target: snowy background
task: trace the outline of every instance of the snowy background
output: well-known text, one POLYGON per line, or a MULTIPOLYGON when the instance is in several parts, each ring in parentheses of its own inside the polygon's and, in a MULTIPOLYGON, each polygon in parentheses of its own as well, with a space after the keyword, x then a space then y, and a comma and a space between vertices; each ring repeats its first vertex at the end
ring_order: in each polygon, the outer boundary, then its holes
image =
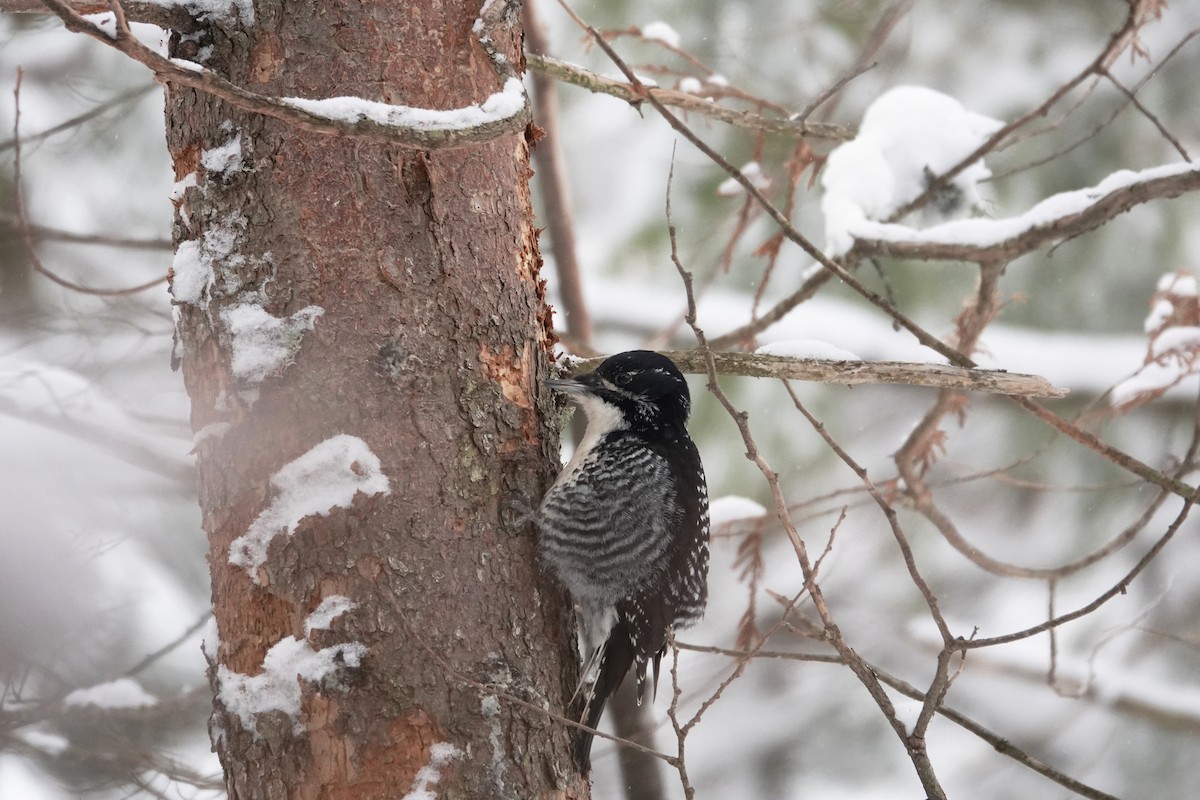
MULTIPOLYGON (((162 94, 144 69, 45 18, 2 16, 0 20, 0 526, 0 678, 6 711, 31 723, 0 730, 0 798, 125 797, 130 789, 107 784, 151 741, 181 776, 219 773, 205 734, 208 700, 200 643, 209 589, 191 467, 187 397, 170 364, 172 320, 165 284, 125 297, 84 296, 32 275, 12 221, 12 90, 20 67, 23 188, 31 221, 54 229, 139 240, 138 248, 38 239, 40 259, 63 278, 103 289, 135 286, 163 275, 170 264, 171 172, 163 139, 162 94), (51 135, 37 135, 85 113, 90 119, 51 135), (121 708, 115 716, 88 713, 96 705, 121 708)), ((1197 526, 1190 521, 1126 594, 1058 633, 1057 688, 1048 685, 1049 645, 1045 635, 972 654, 947 703, 1072 777, 1120 797, 1186 798, 1200 782, 1200 642, 1197 526)), ((602 351, 639 346, 676 322, 685 304, 666 239, 663 203, 672 149, 678 144, 673 202, 682 258, 703 286, 699 322, 713 336, 747 321, 766 262, 753 251, 776 231, 756 218, 720 268, 745 198, 717 191, 726 176, 653 114, 564 85, 562 126, 587 297, 602 351)), ((1011 302, 983 337, 985 364, 1042 375, 1073 393, 1052 408, 1073 418, 1140 367, 1148 345, 1143 323, 1162 275, 1197 266, 1199 201, 1187 196, 1136 208, 1095 233, 1010 263, 1000 286, 1011 302)), ((893 798, 922 796, 903 750, 854 676, 834 665, 760 659, 715 704, 687 744, 698 797, 893 798)), ((992 557, 1022 565, 1055 567, 1108 542, 1142 513, 1155 492, 997 398, 974 396, 964 428, 949 427, 946 452, 929 476, 940 502, 972 544, 992 557)), ((981 119, 1008 120, 1028 111, 1095 58, 1125 15, 1124 3, 916 1, 874 58, 879 63, 840 92, 829 120, 857 128, 871 102, 896 86, 917 85, 943 92, 981 119)), ((824 588, 844 634, 864 657, 918 686, 928 684, 939 640, 878 510, 773 382, 725 379, 782 484, 810 551, 820 553, 844 506, 848 511, 822 569, 824 588)), ((797 110, 852 67, 888 2, 580 3, 577 10, 599 28, 638 27, 690 51, 731 85, 797 110)), ((1101 82, 1065 120, 1070 101, 1031 127, 1043 133, 987 158, 993 178, 972 186, 987 218, 1016 217, 1054 193, 1097 185, 1113 172, 1177 163, 1181 157, 1147 118, 1130 107, 1073 150, 1040 165, 1105 122, 1124 102, 1120 91, 1101 82)), ((955 632, 993 636, 1045 620, 1048 598, 1045 582, 997 578, 974 567, 919 518, 902 510, 904 528, 955 632)), ((896 475, 891 456, 935 398, 929 389, 795 384, 802 399, 878 483, 896 475)), ((684 641, 731 648, 750 593, 734 565, 739 541, 763 534, 765 567, 757 595, 760 630, 774 624, 779 608, 765 590, 792 596, 802 584, 795 558, 776 525, 751 517, 716 529, 710 614, 684 641)), ((931 354, 849 291, 831 285, 760 337, 758 345, 811 339, 868 359, 933 360, 931 354)), ((928 740, 934 764, 952 798, 1073 797, 942 719, 928 740)), ((948 335, 978 272, 964 263, 885 260, 882 272, 901 309, 937 335, 948 335)), ((693 425, 715 498, 737 496, 770 507, 770 495, 731 422, 696 380, 693 425)), ((1182 454, 1191 431, 1193 383, 1121 418, 1094 417, 1105 439, 1159 468, 1182 454)), ((1138 98, 1192 154, 1200 152, 1194 97, 1200 44, 1192 40, 1139 91, 1138 98)), ((692 116, 694 128, 736 165, 756 161, 774 199, 782 204, 792 140, 754 134, 692 116)), ((1085 604, 1120 579, 1178 512, 1179 502, 1167 501, 1129 548, 1057 585, 1059 612, 1085 604)), ((555 7, 541 3, 554 55, 610 75, 618 74, 555 7)), ((1197 4, 1178 2, 1141 34, 1153 64, 1200 24, 1197 4)), ((694 709, 730 671, 731 658, 683 654, 684 707, 694 709)), ((821 186, 803 176, 792 219, 816 243, 827 241, 821 186)), ((786 244, 758 308, 794 291, 812 262, 786 244)), ((616 45, 641 72, 662 64, 704 78, 655 42, 623 38, 616 45)), ((612 746, 596 742, 597 798, 621 798, 612 746)), ((151 790, 173 797, 215 795, 167 779, 139 762, 151 790)), ((1144 78, 1150 66, 1125 54, 1111 68, 1127 87, 1144 78)), ((771 648, 823 652, 795 635, 781 634, 771 648)), ((850 198, 861 207, 879 194, 849 180, 850 198)), ((725 501, 726 519, 754 512, 752 502, 725 501)), ((859 276, 882 292, 885 278, 865 264, 859 276)), ((898 712, 910 722, 920 705, 896 696, 898 712)), ((662 728, 658 747, 671 750, 669 728, 662 728)), ((673 343, 692 344, 684 327, 673 343)))

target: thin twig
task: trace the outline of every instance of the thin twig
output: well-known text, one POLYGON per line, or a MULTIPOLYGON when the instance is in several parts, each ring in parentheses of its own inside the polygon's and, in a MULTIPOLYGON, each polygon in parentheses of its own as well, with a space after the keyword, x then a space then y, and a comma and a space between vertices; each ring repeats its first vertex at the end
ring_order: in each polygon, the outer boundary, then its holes
POLYGON ((1189 498, 1184 501, 1182 509, 1166 531, 1123 578, 1103 593, 1087 604, 1071 612, 1063 614, 1031 627, 1007 634, 988 638, 965 640, 960 640, 956 646, 961 650, 970 650, 1018 641, 1041 633, 1092 613, 1117 595, 1125 594, 1130 584, 1158 555, 1176 533, 1188 516, 1195 501, 1189 498))
POLYGON ((59 276, 44 265, 37 253, 30 224, 27 218, 21 185, 22 181, 21 163, 20 118, 20 91, 24 71, 18 67, 14 88, 13 157, 13 202, 16 220, 26 254, 35 271, 61 286, 88 295, 109 297, 130 295, 158 286, 166 281, 166 275, 136 286, 118 289, 107 289, 84 286, 59 276))
POLYGON ((178 647, 185 642, 205 625, 213 615, 212 610, 206 610, 203 614, 178 636, 164 646, 140 659, 137 663, 125 671, 124 676, 131 677, 143 671, 164 656, 178 647))
MULTIPOLYGON (((173 251, 173 243, 168 239, 149 239, 121 237, 104 234, 83 234, 37 224, 29 224, 28 228, 34 237, 39 240, 58 241, 71 244, 92 245, 125 249, 161 251, 173 251)), ((16 214, 0 210, 0 222, 16 225, 20 222, 16 214)))
MULTIPOLYGON (((898 0, 884 11, 865 42, 854 62, 845 75, 827 95, 832 101, 822 110, 821 118, 828 119, 835 113, 841 99, 840 90, 849 80, 875 67, 874 59, 900 22, 910 11, 915 0, 898 0)), ((815 101, 801 113, 800 119, 807 119, 809 113, 815 110, 820 103, 815 101)))
POLYGON ((1170 133, 1156 115, 1143 105, 1134 92, 1129 89, 1108 70, 1104 69, 1101 73, 1111 83, 1155 126, 1162 135, 1182 157, 1186 162, 1191 163, 1192 159, 1177 138, 1170 133))
MULTIPOLYGON (((987 181, 991 182, 998 181, 1029 170, 1034 169, 1056 160, 1078 148, 1105 130, 1130 104, 1128 97, 1118 106, 1106 118, 1095 125, 1089 131, 1066 146, 1050 154, 1004 172, 992 175, 987 181)), ((1135 94, 1145 85, 1192 39, 1200 33, 1200 29, 1193 29, 1183 37, 1130 89, 1135 94)))
MULTIPOLYGON (((77 127, 92 119, 127 103, 136 100, 158 88, 156 84, 152 83, 131 89, 87 111, 45 130, 35 134, 25 134, 23 142, 26 146, 44 140, 64 131, 77 127)), ((0 142, 0 152, 15 147, 16 138, 5 142, 0 142)), ((44 10, 40 0, 38 0, 38 10, 44 10)))
MULTIPOLYGON (((937 713, 991 745, 995 750, 1048 779, 1089 800, 1119 800, 1113 796, 1068 776, 1016 746, 1006 737, 997 734, 960 712, 942 703, 935 708, 937 713)), ((846 663, 839 657, 777 651, 761 651, 751 654, 747 651, 724 648, 713 648, 682 643, 677 643, 678 649, 729 656, 735 658, 766 658, 818 663, 841 664, 846 663)), ((868 663, 881 682, 903 695, 919 702, 926 702, 927 695, 907 682, 892 675, 878 666, 868 663)))

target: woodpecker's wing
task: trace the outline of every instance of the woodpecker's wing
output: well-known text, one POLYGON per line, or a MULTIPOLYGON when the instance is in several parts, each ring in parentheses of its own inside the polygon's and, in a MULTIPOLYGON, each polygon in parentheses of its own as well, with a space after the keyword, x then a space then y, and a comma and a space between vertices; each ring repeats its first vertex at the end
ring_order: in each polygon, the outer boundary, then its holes
POLYGON ((663 560, 664 568, 651 584, 617 606, 618 618, 626 623, 631 642, 640 698, 645 697, 647 665, 653 659, 656 690, 659 661, 666 649, 668 628, 685 628, 699 620, 703 615, 707 600, 707 589, 709 525, 706 481, 697 450, 689 438, 672 441, 667 451, 675 487, 673 498, 676 508, 672 520, 670 544, 663 560))

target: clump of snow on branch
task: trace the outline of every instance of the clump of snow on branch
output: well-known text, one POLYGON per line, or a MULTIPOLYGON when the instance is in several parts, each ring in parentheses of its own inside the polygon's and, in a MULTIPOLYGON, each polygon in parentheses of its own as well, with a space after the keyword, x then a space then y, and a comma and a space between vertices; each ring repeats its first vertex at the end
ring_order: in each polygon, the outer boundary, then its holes
POLYGON ((237 133, 224 144, 218 147, 203 151, 201 158, 201 163, 209 174, 221 174, 237 170, 242 166, 242 145, 241 134, 237 133))
MULTIPOLYGON (((750 181, 753 186, 761 192, 768 190, 771 185, 770 179, 763 172, 758 161, 751 161, 742 166, 739 171, 750 181)), ((730 177, 721 183, 716 190, 718 195, 724 197, 734 197, 745 193, 744 186, 734 178, 730 177)))
POLYGON ((1196 278, 1190 273, 1181 271, 1164 275, 1158 282, 1144 326, 1149 339, 1145 363, 1137 372, 1114 387, 1110 395, 1110 404, 1121 414, 1156 399, 1181 382, 1200 371, 1200 292, 1196 278))
MULTIPOLYGON (((966 109, 955 99, 926 87, 902 86, 890 90, 875 100, 865 113, 856 138, 831 151, 820 180, 824 191, 821 204, 826 226, 826 246, 830 255, 839 256, 851 248, 860 222, 885 219, 921 194, 933 179, 967 157, 1002 126, 1000 122, 966 109)), ((975 209, 982 202, 976 185, 991 174, 980 159, 958 174, 934 204, 944 214, 975 209)))
POLYGON ((306 453, 285 465, 270 480, 276 494, 268 506, 253 522, 245 534, 234 541, 230 548, 229 563, 246 568, 255 582, 260 582, 256 571, 266 562, 269 545, 276 536, 292 534, 304 518, 315 515, 326 516, 335 508, 350 508, 357 494, 371 496, 390 493, 390 481, 382 471, 380 460, 361 438, 340 433, 318 444, 306 453))
POLYGON ((672 48, 680 48, 681 36, 668 23, 661 21, 654 21, 641 27, 641 34, 644 39, 649 40, 658 41, 672 48))
POLYGON ((234 671, 221 664, 217 672, 217 697, 227 710, 236 715, 245 729, 256 732, 256 715, 274 711, 282 712, 292 719, 294 732, 299 733, 303 730, 299 720, 302 699, 300 681, 314 683, 345 667, 354 668, 360 666, 367 653, 367 648, 359 642, 343 643, 316 650, 307 641, 289 636, 275 643, 264 657, 261 672, 251 676, 234 671))
POLYGON ((745 497, 734 495, 727 495, 713 500, 709 509, 710 525, 714 528, 735 522, 758 519, 766 515, 767 511, 765 507, 755 501, 745 497))
POLYGON ((356 608, 358 604, 343 595, 330 595, 322 600, 316 609, 306 618, 305 629, 306 635, 310 635, 313 630, 323 630, 328 628, 336 618, 356 608))
POLYGON ((678 90, 690 94, 695 94, 700 95, 703 91, 703 85, 700 80, 694 77, 689 76, 681 79, 678 84, 678 90))
POLYGON ((176 57, 173 57, 169 59, 172 64, 186 70, 199 73, 204 71, 205 67, 203 65, 190 60, 176 57))
POLYGON ((439 742, 430 746, 430 762, 418 771, 410 790, 403 796, 402 800, 437 800, 437 796, 432 787, 436 786, 440 780, 444 769, 450 761, 462 755, 462 751, 451 743, 439 742))
POLYGON ((68 694, 63 701, 67 706, 90 706, 108 709, 126 709, 150 707, 158 704, 158 699, 145 691, 138 682, 130 678, 121 678, 116 680, 86 688, 77 689, 68 694))
POLYGON ((858 361, 862 359, 854 353, 823 341, 811 339, 797 339, 769 343, 757 348, 755 352, 759 354, 805 359, 832 361, 858 361))
POLYGON ((259 305, 252 303, 241 303, 221 310, 221 317, 232 340, 232 371, 235 377, 250 383, 258 382, 288 366, 299 349, 304 332, 314 329, 316 319, 325 313, 319 306, 308 306, 286 317, 275 317, 259 305))
POLYGON ((17 736, 29 746, 34 748, 49 756, 54 757, 61 755, 70 749, 70 741, 61 735, 35 730, 19 732, 17 736))
POLYGON ((101 13, 87 14, 82 15, 84 19, 91 23, 95 28, 111 39, 116 39, 116 20, 114 12, 99 12, 101 13))
POLYGON ((512 117, 524 110, 526 99, 523 84, 518 78, 512 77, 507 79, 501 92, 492 94, 481 103, 450 110, 427 109, 387 104, 355 97, 337 97, 325 99, 284 98, 283 102, 293 107, 330 120, 352 124, 366 119, 382 125, 408 129, 430 131, 467 130, 484 124, 498 122, 512 117))

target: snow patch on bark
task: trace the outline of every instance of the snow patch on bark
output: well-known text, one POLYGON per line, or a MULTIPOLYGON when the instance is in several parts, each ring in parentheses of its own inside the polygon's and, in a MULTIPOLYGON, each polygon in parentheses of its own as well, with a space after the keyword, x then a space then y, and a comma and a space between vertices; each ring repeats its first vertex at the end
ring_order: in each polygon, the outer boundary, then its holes
POLYGON ((361 438, 344 434, 339 434, 318 444, 306 453, 282 467, 270 480, 277 494, 265 510, 254 520, 245 534, 234 541, 230 548, 229 563, 246 569, 256 583, 261 583, 257 571, 266 561, 270 543, 276 536, 293 534, 302 520, 310 516, 327 516, 336 508, 350 508, 357 494, 371 496, 390 493, 390 481, 382 471, 380 461, 361 438))
POLYGON ((339 669, 360 666, 368 648, 358 642, 344 643, 316 650, 306 641, 289 636, 274 644, 264 657, 261 672, 251 676, 234 671, 223 665, 217 668, 218 699, 229 712, 237 716, 245 729, 257 733, 256 719, 259 714, 275 711, 282 712, 292 720, 295 734, 304 730, 299 720, 302 698, 300 681, 317 682, 339 669))
POLYGON ((232 340, 232 372, 235 377, 247 383, 257 383, 269 376, 278 373, 291 364, 300 347, 305 332, 314 329, 316 319, 325 313, 319 306, 308 306, 286 317, 274 317, 259 304, 241 303, 221 310, 221 317, 232 340))
POLYGON ((430 762, 418 771, 411 788, 401 800, 437 800, 437 796, 431 787, 436 786, 440 780, 444 769, 450 761, 461 756, 463 752, 451 743, 439 742, 430 746, 430 762))

